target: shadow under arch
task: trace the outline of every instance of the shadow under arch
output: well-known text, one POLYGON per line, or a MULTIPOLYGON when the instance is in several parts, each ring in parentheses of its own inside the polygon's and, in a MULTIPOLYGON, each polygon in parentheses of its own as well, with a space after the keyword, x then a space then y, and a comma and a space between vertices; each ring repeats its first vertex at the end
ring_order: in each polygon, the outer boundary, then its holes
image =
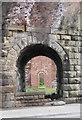
POLYGON ((58 84, 57 89, 58 87, 57 94, 63 95, 62 94, 61 87, 63 76, 63 65, 62 61, 60 57, 56 51, 50 47, 46 45, 40 44, 34 44, 30 45, 26 47, 21 51, 19 56, 17 62, 18 73, 20 74, 19 81, 18 91, 25 92, 25 77, 24 79, 25 72, 24 70, 25 66, 29 60, 30 60, 34 57, 38 56, 42 56, 40 55, 48 57, 54 61, 57 67, 57 80, 58 84))

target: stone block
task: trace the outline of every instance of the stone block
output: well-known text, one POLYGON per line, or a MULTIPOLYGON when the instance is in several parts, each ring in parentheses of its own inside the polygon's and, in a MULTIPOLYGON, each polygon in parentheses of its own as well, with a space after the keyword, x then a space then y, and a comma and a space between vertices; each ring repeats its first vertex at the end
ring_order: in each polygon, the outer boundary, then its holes
POLYGON ((5 99, 6 101, 10 101, 10 96, 6 95, 5 94, 5 99))
MULTIPOLYGON (((28 103, 34 103, 34 100, 33 99, 29 99, 28 102, 26 101, 28 103)), ((37 101, 37 100, 36 99, 36 101, 37 101)))
POLYGON ((35 97, 31 96, 25 96, 24 99, 29 100, 31 100, 35 97))
POLYGON ((16 99, 17 101, 25 99, 23 96, 18 96, 20 97, 16 97, 16 99))
POLYGON ((12 37, 10 37, 9 42, 9 44, 13 42, 14 40, 14 38, 12 37))
POLYGON ((24 26, 11 25, 9 27, 8 25, 8 30, 13 31, 23 31, 24 33, 24 26))
POLYGON ((82 76, 81 71, 77 71, 77 74, 76 74, 78 78, 82 78, 82 76))
POLYGON ((2 50, 2 57, 7 57, 8 51, 6 50, 2 50))
POLYGON ((81 54, 78 52, 79 53, 74 53, 75 57, 75 59, 80 59, 81 58, 81 54))
POLYGON ((80 85, 80 90, 82 94, 82 82, 80 85))
POLYGON ((74 36, 71 36, 71 40, 77 41, 82 39, 82 37, 76 36, 72 35, 74 36))
POLYGON ((12 76, 9 76, 5 74, 3 74, 2 77, 2 85, 5 86, 9 85, 13 85, 13 81, 11 77, 12 76))
POLYGON ((13 93, 14 92, 14 88, 13 85, 11 86, 3 86, 2 88, 2 92, 5 93, 13 93))
POLYGON ((14 50, 18 53, 20 52, 20 47, 16 44, 17 45, 13 46, 14 50))
POLYGON ((75 59, 75 53, 69 52, 69 58, 71 59, 75 59))
POLYGON ((69 91, 78 90, 80 89, 80 85, 78 84, 67 84, 69 85, 64 85, 63 88, 65 91, 69 91))
POLYGON ((42 100, 45 102, 49 102, 53 101, 49 98, 47 99, 42 100))
POLYGON ((74 42, 77 43, 75 45, 76 47, 80 47, 81 46, 81 42, 79 41, 74 42))
POLYGON ((77 98, 76 97, 74 98, 64 98, 64 101, 69 104, 70 103, 76 103, 77 102, 77 98))
POLYGON ((80 55, 82 52, 82 46, 79 46, 78 49, 80 55))
POLYGON ((6 37, 6 38, 9 42, 10 38, 10 37, 6 37))
POLYGON ((16 31, 13 31, 13 36, 15 40, 17 39, 17 35, 18 35, 16 31))
POLYGON ((42 41, 39 41, 37 37, 33 37, 32 42, 35 44, 37 44, 37 42, 40 43, 42 41))
POLYGON ((33 32, 46 33, 50 33, 51 29, 50 27, 43 28, 35 27, 27 27, 27 31, 29 32, 33 32))
POLYGON ((77 84, 81 83, 81 82, 80 78, 69 78, 69 83, 72 84, 77 84))
POLYGON ((71 29, 67 32, 71 35, 79 35, 80 34, 79 31, 73 30, 71 29))
POLYGON ((76 77, 76 72, 74 71, 72 72, 71 70, 70 75, 71 78, 74 77, 72 78, 76 77))
POLYGON ((38 96, 34 95, 33 99, 38 99, 38 96))
POLYGON ((26 92, 18 92, 14 95, 17 97, 23 96, 22 97, 26 96, 26 92))
POLYGON ((78 64, 78 60, 76 59, 70 59, 70 64, 73 65, 77 65, 78 64))
POLYGON ((82 104, 82 97, 78 97, 77 99, 77 103, 78 103, 82 104))
POLYGON ((82 41, 82 36, 78 36, 78 40, 81 41, 82 41))
POLYGON ((25 100, 24 99, 20 100, 21 102, 21 104, 25 104, 29 103, 29 100, 25 100))
POLYGON ((79 48, 75 47, 70 48, 73 49, 71 51, 75 53, 78 53, 78 49, 79 48))
MULTIPOLYGON (((58 40, 58 41, 63 47, 65 44, 65 40, 58 40)), ((67 46, 66 45, 66 47, 67 47, 67 46)))
POLYGON ((75 44, 75 41, 70 41, 69 44, 69 46, 75 46, 76 42, 75 44))
POLYGON ((70 91, 69 94, 70 97, 78 97, 79 95, 79 91, 70 91))
POLYGON ((31 103, 33 104, 28 104, 28 106, 39 106, 39 103, 31 103))
POLYGON ((29 105, 25 103, 26 104, 23 103, 21 107, 27 107, 29 105))
POLYGON ((2 86, 9 85, 8 80, 3 79, 2 82, 2 86))
POLYGON ((14 99, 14 93, 7 93, 5 96, 5 100, 8 101, 13 101, 14 99))
POLYGON ((19 49, 23 49, 25 47, 23 46, 21 41, 19 41, 18 46, 21 48, 19 49))
POLYGON ((9 31, 8 34, 9 37, 13 36, 13 32, 11 31, 9 31))
POLYGON ((64 72, 64 76, 63 74, 64 78, 69 78, 70 76, 71 75, 67 72, 64 72))
POLYGON ((22 104, 16 104, 16 108, 18 108, 22 107, 22 104))
POLYGON ((74 66, 75 65, 70 65, 70 71, 75 71, 74 66))
POLYGON ((7 38, 5 36, 4 38, 4 43, 8 42, 7 41, 7 38))
POLYGON ((17 54, 16 50, 12 48, 9 52, 8 56, 10 54, 14 57, 18 56, 17 55, 17 54))
POLYGON ((68 91, 63 91, 63 96, 64 98, 68 98, 69 96, 69 95, 68 91))
POLYGON ((37 103, 40 103, 42 101, 39 99, 34 101, 37 103))
POLYGON ((42 102, 46 102, 44 103, 49 102, 53 101, 49 98, 47 99, 40 99, 44 101, 42 102))
POLYGON ((62 84, 68 84, 68 78, 64 78, 62 82, 64 83, 62 84))
POLYGON ((76 72, 74 71, 64 71, 64 77, 67 78, 71 77, 72 78, 76 77, 76 72))
POLYGON ((54 40, 55 41, 60 40, 60 35, 49 34, 49 38, 53 41, 54 40))
POLYGON ((27 43, 29 46, 32 42, 32 36, 28 36, 27 40, 28 38, 27 43))
POLYGON ((23 38, 22 38, 21 42, 22 46, 26 47, 27 45, 27 38, 25 37, 23 38))
POLYGON ((65 41, 65 47, 69 45, 69 41, 65 41))
POLYGON ((7 80, 11 79, 9 80, 13 79, 12 80, 16 79, 17 75, 15 70, 13 69, 9 70, 8 72, 6 71, 4 71, 4 73, 7 77, 8 79, 7 80))
POLYGON ((71 40, 71 36, 67 35, 61 35, 61 39, 64 40, 71 40))
POLYGON ((39 99, 43 99, 44 97, 44 95, 39 95, 39 97, 38 95, 39 99))
POLYGON ((3 102, 2 106, 4 107, 2 108, 11 108, 15 107, 15 101, 11 101, 7 102, 3 102))
POLYGON ((81 59, 77 59, 77 65, 81 65, 81 59))
POLYGON ((43 106, 45 104, 43 103, 38 103, 39 106, 43 106))
POLYGON ((53 28, 55 27, 51 28, 51 33, 54 34, 65 34, 63 35, 67 34, 67 30, 62 30, 64 29, 60 30, 56 29, 53 28))
POLYGON ((71 48, 69 47, 71 46, 66 46, 64 47, 67 53, 69 54, 71 48))
POLYGON ((80 71, 76 71, 78 72, 76 74, 79 79, 79 77, 82 78, 82 75, 80 71))
POLYGON ((21 104, 21 101, 15 101, 16 104, 21 104))
POLYGON ((5 95, 2 95, 2 100, 4 103, 5 99, 5 95))

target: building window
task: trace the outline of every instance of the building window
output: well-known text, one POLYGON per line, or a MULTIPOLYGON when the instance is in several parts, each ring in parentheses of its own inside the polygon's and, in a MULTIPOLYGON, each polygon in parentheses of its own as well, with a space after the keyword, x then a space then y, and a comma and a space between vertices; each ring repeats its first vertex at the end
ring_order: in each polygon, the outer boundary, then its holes
POLYGON ((45 87, 44 82, 44 73, 40 73, 39 76, 39 88, 44 88, 45 87))

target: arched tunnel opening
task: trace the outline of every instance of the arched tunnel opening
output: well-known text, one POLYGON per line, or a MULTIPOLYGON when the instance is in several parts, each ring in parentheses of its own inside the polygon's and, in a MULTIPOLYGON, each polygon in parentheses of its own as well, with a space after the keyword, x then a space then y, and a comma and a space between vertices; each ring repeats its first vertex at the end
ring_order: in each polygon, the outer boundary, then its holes
MULTIPOLYGON (((56 72, 57 76, 57 82, 56 80, 57 84, 57 87, 56 94, 62 96, 62 86, 63 72, 63 68, 62 61, 60 57, 56 51, 50 47, 46 45, 40 44, 32 44, 34 45, 30 45, 24 48, 21 52, 18 58, 17 63, 18 72, 20 77, 18 77, 18 84, 17 88, 18 86, 18 91, 25 92, 26 92, 26 90, 25 85, 26 87, 25 81, 26 83, 25 78, 25 70, 27 63, 29 63, 30 60, 36 57, 38 57, 43 56, 48 58, 52 60, 56 66, 57 68, 57 74, 56 72)), ((42 75, 44 77, 43 73, 40 74, 40 75, 42 79, 42 75)))

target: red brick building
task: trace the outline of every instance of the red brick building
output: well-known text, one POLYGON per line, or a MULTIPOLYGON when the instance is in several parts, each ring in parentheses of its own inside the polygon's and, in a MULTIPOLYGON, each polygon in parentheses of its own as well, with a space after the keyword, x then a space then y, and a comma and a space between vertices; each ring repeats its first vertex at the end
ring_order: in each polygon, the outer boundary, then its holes
POLYGON ((56 85, 56 66, 54 62, 49 58, 45 56, 37 56, 39 57, 35 57, 30 60, 27 64, 25 70, 25 76, 26 88, 29 88, 27 87, 32 88, 38 88, 38 86, 42 83, 40 83, 42 78, 43 82, 43 83, 46 88, 52 88, 53 86, 53 89, 56 85))

